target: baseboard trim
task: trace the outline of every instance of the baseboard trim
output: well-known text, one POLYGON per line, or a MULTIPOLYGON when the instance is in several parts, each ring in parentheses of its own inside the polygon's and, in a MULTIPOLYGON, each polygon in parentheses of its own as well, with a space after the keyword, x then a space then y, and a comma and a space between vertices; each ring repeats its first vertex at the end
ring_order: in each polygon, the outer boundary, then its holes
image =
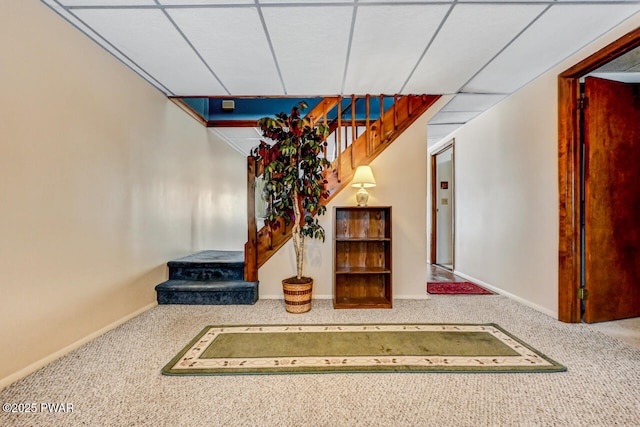
POLYGON ((454 270, 453 273, 458 276, 462 277, 466 279, 490 290, 496 293, 509 298, 518 302, 524 305, 534 309, 557 320, 558 318, 558 313, 541 306, 518 296, 505 291, 492 285, 473 277, 456 270, 454 270))
POLYGON ((87 336, 61 349, 38 361, 31 364, 15 373, 4 378, 0 379, 0 390, 5 388, 23 378, 52 362, 64 356, 77 349, 83 345, 112 330, 124 323, 157 306, 157 302, 153 302, 117 320, 87 336))
POLYGON ((429 294, 425 292, 425 294, 406 294, 394 295, 393 298, 395 300, 427 300, 432 298, 429 294))
MULTIPOLYGON (((260 299, 271 300, 278 300, 276 299, 284 300, 284 297, 282 293, 278 294, 260 295, 259 296, 259 301, 260 299)), ((319 295, 313 294, 312 299, 325 300, 329 299, 327 300, 333 299, 333 295, 319 295)))
MULTIPOLYGON (((410 294, 404 295, 394 295, 393 298, 395 300, 425 300, 432 298, 427 294, 410 294)), ((277 294, 275 295, 260 295, 258 299, 271 300, 276 300, 278 299, 283 300, 284 298, 282 294, 277 294)), ((316 295, 314 294, 312 298, 315 300, 332 300, 334 295, 316 295)))

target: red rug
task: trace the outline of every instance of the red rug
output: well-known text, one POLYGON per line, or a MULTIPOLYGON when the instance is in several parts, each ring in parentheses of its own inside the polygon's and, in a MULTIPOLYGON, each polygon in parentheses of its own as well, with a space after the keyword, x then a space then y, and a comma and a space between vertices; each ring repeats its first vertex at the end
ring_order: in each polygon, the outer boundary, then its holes
POLYGON ((427 282, 427 292, 431 294, 470 294, 474 295, 491 294, 494 293, 471 282, 427 282))

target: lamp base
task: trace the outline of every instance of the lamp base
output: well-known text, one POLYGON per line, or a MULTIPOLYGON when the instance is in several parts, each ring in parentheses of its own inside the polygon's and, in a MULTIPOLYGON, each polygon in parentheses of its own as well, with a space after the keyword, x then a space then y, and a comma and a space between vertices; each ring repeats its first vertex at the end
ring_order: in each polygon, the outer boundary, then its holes
POLYGON ((356 196, 357 206, 361 206, 362 207, 367 206, 368 199, 369 197, 368 193, 365 188, 360 188, 356 194, 356 196))

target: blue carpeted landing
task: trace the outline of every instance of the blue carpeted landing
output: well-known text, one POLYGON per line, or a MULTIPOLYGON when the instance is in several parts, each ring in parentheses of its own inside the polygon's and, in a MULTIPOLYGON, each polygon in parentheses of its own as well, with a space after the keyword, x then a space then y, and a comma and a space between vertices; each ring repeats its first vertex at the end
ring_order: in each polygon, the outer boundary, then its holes
POLYGON ((214 305, 239 305, 254 304, 258 299, 258 282, 248 282, 244 280, 244 253, 240 251, 221 251, 210 250, 200 252, 168 262, 169 272, 169 280, 156 286, 158 304, 191 304, 214 305))

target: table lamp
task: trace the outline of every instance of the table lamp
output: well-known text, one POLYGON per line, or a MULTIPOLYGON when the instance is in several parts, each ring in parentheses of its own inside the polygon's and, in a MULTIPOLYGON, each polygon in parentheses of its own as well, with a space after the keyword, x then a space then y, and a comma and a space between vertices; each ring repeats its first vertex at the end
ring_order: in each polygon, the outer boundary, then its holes
POLYGON ((359 188, 358 193, 357 191, 356 196, 357 206, 367 206, 367 202, 369 197, 366 188, 376 187, 376 182, 370 166, 358 166, 355 173, 351 186, 359 188))

